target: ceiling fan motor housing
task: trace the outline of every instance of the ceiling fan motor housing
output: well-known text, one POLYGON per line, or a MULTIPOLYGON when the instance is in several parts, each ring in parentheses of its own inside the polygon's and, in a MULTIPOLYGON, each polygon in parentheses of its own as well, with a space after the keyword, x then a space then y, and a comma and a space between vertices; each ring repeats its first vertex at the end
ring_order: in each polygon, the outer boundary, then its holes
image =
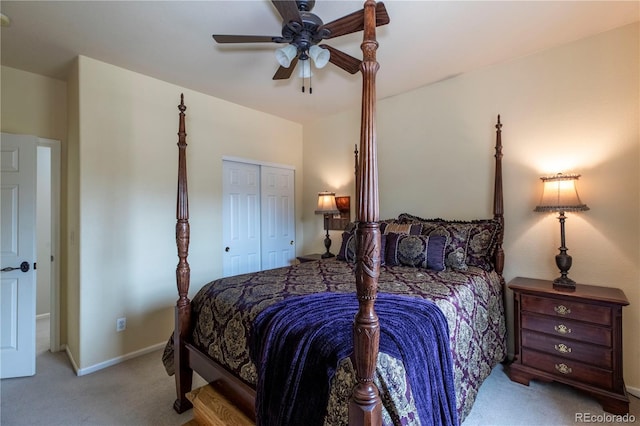
MULTIPOLYGON (((329 31, 324 29, 319 31, 318 30, 323 24, 322 20, 315 14, 308 12, 301 11, 300 16, 303 24, 293 21, 283 26, 282 33, 283 39, 296 47, 301 54, 305 56, 310 47, 317 44, 330 35, 329 31)), ((307 59, 300 56, 301 60, 307 59)))

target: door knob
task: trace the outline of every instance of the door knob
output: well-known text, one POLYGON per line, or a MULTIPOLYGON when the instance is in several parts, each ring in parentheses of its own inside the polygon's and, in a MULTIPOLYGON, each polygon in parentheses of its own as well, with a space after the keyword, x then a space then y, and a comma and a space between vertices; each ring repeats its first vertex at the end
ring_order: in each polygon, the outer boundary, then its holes
POLYGON ((19 265, 21 266, 17 267, 6 267, 1 269, 2 272, 7 272, 20 269, 23 272, 28 272, 30 268, 30 264, 28 262, 24 261, 19 265))
POLYGON ((292 239, 290 242, 290 245, 294 245, 294 241, 292 239))
POLYGON ((225 250, 225 252, 229 252, 230 251, 230 247, 226 247, 225 250))

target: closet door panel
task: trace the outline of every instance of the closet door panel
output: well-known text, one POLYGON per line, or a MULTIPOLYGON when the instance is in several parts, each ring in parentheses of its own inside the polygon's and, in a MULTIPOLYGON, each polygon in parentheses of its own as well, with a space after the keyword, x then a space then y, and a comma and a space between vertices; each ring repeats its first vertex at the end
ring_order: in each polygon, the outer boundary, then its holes
POLYGON ((260 195, 260 166, 251 164, 227 161, 223 161, 223 276, 229 276, 258 271, 261 269, 260 248, 261 233, 260 212, 261 208, 260 195))
POLYGON ((269 269, 291 265, 295 260, 295 223, 294 182, 294 170, 267 166, 262 166, 261 171, 262 231, 262 253, 263 269, 269 269))

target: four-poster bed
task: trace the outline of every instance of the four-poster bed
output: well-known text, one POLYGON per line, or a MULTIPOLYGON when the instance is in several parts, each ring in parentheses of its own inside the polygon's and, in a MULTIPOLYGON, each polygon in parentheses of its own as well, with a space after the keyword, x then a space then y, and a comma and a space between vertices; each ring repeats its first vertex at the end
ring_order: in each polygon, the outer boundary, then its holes
MULTIPOLYGON (((438 422, 457 423, 468 414, 478 388, 493 366, 506 356, 504 313, 502 302, 504 254, 502 248, 503 228, 501 124, 496 125, 494 204, 492 219, 464 222, 422 218, 405 214, 394 220, 381 222, 379 217, 375 121, 375 75, 377 71, 375 27, 375 0, 366 0, 364 7, 364 31, 362 71, 363 84, 360 151, 356 180, 356 227, 344 235, 341 260, 316 261, 278 269, 216 280, 201 289, 191 302, 188 298, 190 271, 187 259, 190 234, 187 187, 185 107, 182 97, 179 107, 179 160, 176 238, 179 261, 176 271, 179 298, 175 310, 175 332, 165 351, 164 362, 169 372, 175 372, 177 398, 174 404, 175 411, 182 412, 192 407, 185 394, 191 389, 193 371, 212 383, 239 408, 253 418, 264 419, 273 413, 268 407, 282 407, 287 395, 276 401, 267 401, 265 393, 275 393, 265 381, 279 366, 265 361, 274 355, 266 353, 263 331, 273 333, 275 342, 281 330, 266 327, 283 319, 272 317, 291 309, 294 317, 304 317, 312 307, 344 306, 347 322, 336 312, 324 323, 348 324, 349 351, 333 360, 326 378, 326 398, 318 402, 326 424, 345 423, 362 425, 415 421, 439 411, 438 422), (390 328, 412 328, 413 332, 425 322, 423 316, 411 326, 392 325, 391 320, 399 320, 400 312, 427 309, 431 305, 439 307, 433 313, 433 326, 425 326, 422 334, 428 334, 444 323, 443 331, 423 344, 430 345, 439 338, 440 346, 418 347, 416 352, 435 351, 434 358, 423 361, 437 377, 426 377, 429 395, 424 396, 426 383, 410 384, 424 368, 415 368, 406 353, 410 343, 388 343, 395 338, 407 340, 407 336, 390 336, 390 328), (423 243, 417 264, 407 260, 408 252, 402 252, 403 242, 423 243), (395 247, 394 256, 389 256, 390 246, 395 247), (378 319, 377 308, 385 314, 378 319), (428 399, 434 407, 426 407, 428 399)), ((296 413, 283 413, 278 419, 296 419, 296 413)), ((296 383, 309 380, 302 369, 296 383)), ((328 335, 343 334, 329 329, 328 335)))

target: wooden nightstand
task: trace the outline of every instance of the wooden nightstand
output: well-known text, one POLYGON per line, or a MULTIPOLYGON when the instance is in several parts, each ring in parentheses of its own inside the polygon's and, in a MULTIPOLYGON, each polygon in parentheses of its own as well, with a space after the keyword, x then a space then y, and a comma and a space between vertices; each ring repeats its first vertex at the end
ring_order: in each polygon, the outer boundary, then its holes
POLYGON ((527 385, 531 379, 560 382, 589 393, 599 401, 605 411, 615 414, 628 414, 629 404, 622 373, 622 307, 630 304, 621 289, 577 284, 574 292, 554 290, 551 281, 517 277, 507 285, 514 292, 515 360, 509 367, 509 376, 512 381, 527 385))
POLYGON ((315 254, 310 254, 299 256, 298 255, 297 260, 301 263, 309 262, 317 260, 321 260, 321 254, 317 254, 313 253, 315 254))

